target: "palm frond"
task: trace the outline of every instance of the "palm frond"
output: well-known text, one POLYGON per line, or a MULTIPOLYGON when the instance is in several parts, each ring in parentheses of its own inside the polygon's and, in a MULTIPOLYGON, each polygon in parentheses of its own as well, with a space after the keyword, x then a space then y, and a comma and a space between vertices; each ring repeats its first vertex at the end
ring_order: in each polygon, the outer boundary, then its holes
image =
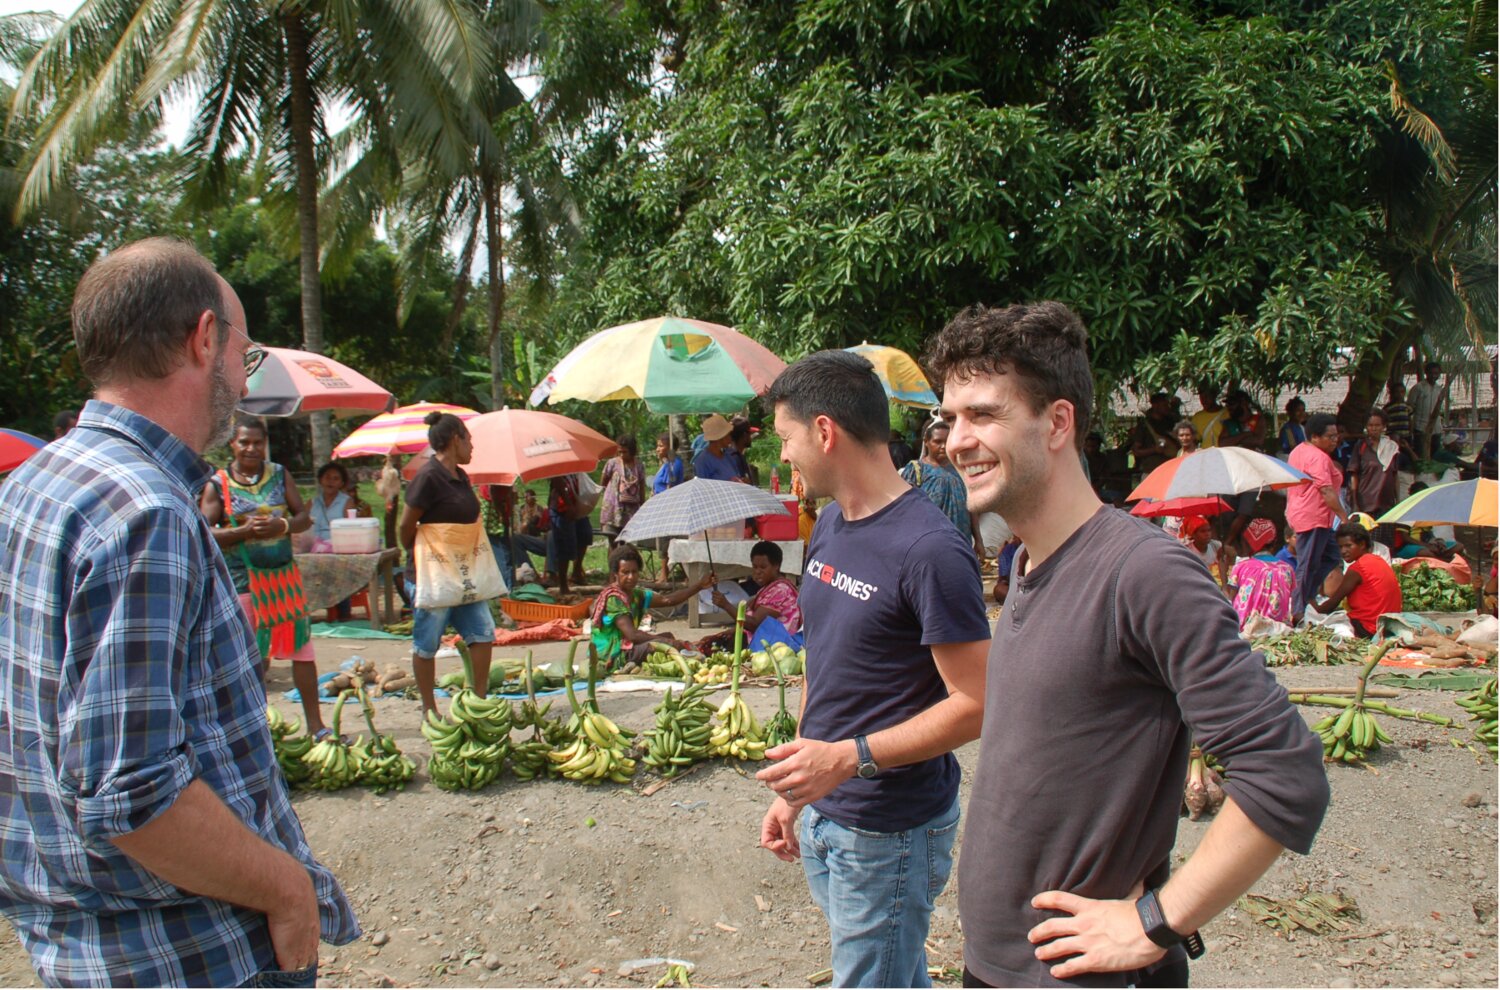
POLYGON ((1390 102, 1392 114, 1400 124, 1403 131, 1415 139, 1423 148, 1434 167, 1445 181, 1452 182, 1456 174, 1455 156, 1440 127, 1408 98, 1394 62, 1386 60, 1383 66, 1385 73, 1390 81, 1390 102))

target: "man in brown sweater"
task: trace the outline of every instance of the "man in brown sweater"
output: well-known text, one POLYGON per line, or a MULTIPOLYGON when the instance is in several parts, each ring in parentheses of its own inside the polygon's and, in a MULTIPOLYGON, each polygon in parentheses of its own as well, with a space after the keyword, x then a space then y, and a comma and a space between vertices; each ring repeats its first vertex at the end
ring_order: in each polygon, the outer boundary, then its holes
POLYGON ((1022 540, 1003 612, 994 631, 987 675, 984 727, 959 867, 960 911, 965 937, 965 986, 1187 986, 1187 957, 1202 953, 1196 931, 1248 889, 1285 848, 1307 853, 1326 810, 1329 794, 1318 742, 1262 661, 1238 636, 1237 616, 1197 559, 1155 527, 1100 503, 1083 473, 1078 455, 1093 400, 1085 330, 1077 315, 1057 302, 963 311, 933 340, 926 364, 944 382, 943 415, 952 424, 947 451, 967 484, 970 511, 998 511, 1022 540), (1228 766, 1227 801, 1192 856, 1174 874, 1169 870, 1188 751, 1194 739, 1228 766))

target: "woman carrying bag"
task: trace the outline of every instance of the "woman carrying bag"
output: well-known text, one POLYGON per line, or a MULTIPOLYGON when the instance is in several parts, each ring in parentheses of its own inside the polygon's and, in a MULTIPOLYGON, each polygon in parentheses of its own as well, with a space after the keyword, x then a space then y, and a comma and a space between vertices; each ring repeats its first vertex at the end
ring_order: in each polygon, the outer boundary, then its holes
POLYGON ((488 602, 506 591, 481 518, 481 505, 462 465, 472 460, 473 443, 465 425, 454 415, 433 412, 427 418, 429 443, 435 453, 410 482, 400 525, 400 540, 408 555, 409 589, 413 602, 413 667, 424 711, 437 711, 435 697, 435 659, 444 629, 451 625, 470 647, 472 684, 479 693, 486 694, 495 627, 488 602))
POLYGON ((238 418, 230 444, 232 458, 228 469, 217 472, 200 497, 200 506, 225 557, 236 591, 259 646, 263 677, 272 659, 292 660, 292 680, 301 697, 307 732, 316 739, 326 733, 320 709, 316 662, 301 575, 293 556, 292 534, 306 531, 313 523, 295 484, 290 484, 284 466, 267 462, 267 431, 259 419, 238 418))

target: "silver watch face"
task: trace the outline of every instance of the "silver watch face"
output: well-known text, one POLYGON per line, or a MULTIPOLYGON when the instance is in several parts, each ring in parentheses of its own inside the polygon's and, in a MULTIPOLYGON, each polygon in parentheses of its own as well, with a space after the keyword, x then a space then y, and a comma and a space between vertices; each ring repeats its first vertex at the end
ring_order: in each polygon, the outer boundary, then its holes
POLYGON ((868 779, 876 775, 879 771, 878 766, 872 761, 859 764, 857 772, 860 777, 868 779))

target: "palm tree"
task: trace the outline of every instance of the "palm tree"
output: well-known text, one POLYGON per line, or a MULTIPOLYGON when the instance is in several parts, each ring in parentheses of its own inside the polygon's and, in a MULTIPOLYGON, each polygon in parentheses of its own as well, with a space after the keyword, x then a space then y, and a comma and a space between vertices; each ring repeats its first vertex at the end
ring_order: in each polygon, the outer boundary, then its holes
MULTIPOLYGON (((17 86, 10 116, 41 115, 17 200, 18 215, 34 210, 62 185, 66 171, 124 119, 158 112, 166 99, 190 92, 197 105, 184 152, 192 164, 187 179, 190 194, 214 196, 225 191, 234 155, 253 150, 270 195, 294 196, 300 271, 303 348, 324 351, 319 251, 319 181, 334 165, 326 115, 337 106, 350 112, 353 134, 385 133, 409 147, 449 147, 470 130, 467 101, 491 68, 490 48, 467 3, 450 0, 86 0, 28 64, 17 86)), ((331 444, 327 414, 316 414, 311 425, 315 462, 327 459, 331 444)))
POLYGON ((1400 361, 1413 346, 1451 360, 1484 360, 1484 344, 1494 340, 1497 320, 1496 293, 1497 146, 1496 141, 1496 2, 1479 0, 1471 8, 1466 33, 1451 71, 1440 74, 1445 84, 1434 97, 1442 110, 1425 107, 1411 94, 1398 66, 1388 59, 1382 67, 1389 86, 1390 129, 1383 137, 1374 184, 1386 221, 1379 253, 1391 282, 1392 294, 1411 317, 1393 323, 1381 346, 1361 353, 1339 413, 1340 422, 1361 427, 1384 382, 1400 373, 1400 361))
MULTIPOLYGON (((508 72, 497 69, 473 95, 473 131, 468 140, 455 133, 456 144, 443 155, 415 154, 403 148, 403 185, 398 208, 403 284, 409 286, 456 235, 462 242, 452 308, 441 342, 445 353, 450 352, 454 333, 465 311, 473 264, 481 232, 485 248, 490 369, 490 405, 495 408, 502 406, 506 346, 501 333, 506 299, 504 226, 507 197, 519 203, 517 233, 528 240, 532 253, 547 253, 545 229, 576 234, 581 223, 560 168, 540 147, 547 119, 579 99, 579 80, 567 81, 567 101, 547 79, 531 101, 508 72), (530 152, 523 162, 516 152, 524 148, 530 152)), ((471 0, 500 66, 534 66, 548 42, 543 26, 543 9, 536 0, 471 0)))

